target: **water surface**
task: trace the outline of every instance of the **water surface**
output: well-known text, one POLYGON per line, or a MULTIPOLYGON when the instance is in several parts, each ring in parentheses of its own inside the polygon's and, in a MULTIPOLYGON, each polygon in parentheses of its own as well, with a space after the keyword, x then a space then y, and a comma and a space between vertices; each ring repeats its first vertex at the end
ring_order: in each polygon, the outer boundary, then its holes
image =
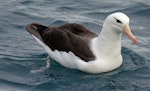
POLYGON ((40 0, 1 0, 0 3, 0 91, 150 91, 150 45, 150 31, 149 33, 150 25, 149 27, 150 22, 149 18, 150 14, 150 0, 128 0, 124 1, 116 0, 111 1, 97 0, 40 0), (47 59, 47 53, 43 49, 25 30, 25 26, 30 23, 35 22, 40 23, 46 25, 50 25, 54 26, 63 24, 68 23, 78 23, 83 25, 90 29, 96 33, 100 32, 103 22, 107 16, 114 12, 121 12, 125 13, 129 16, 131 21, 130 25, 133 32, 137 37, 139 41, 139 45, 132 45, 130 40, 125 36, 123 36, 122 41, 122 53, 124 61, 121 67, 111 72, 99 74, 90 74, 79 71, 66 68, 53 61, 51 63, 51 68, 43 72, 35 74, 31 73, 30 74, 30 70, 35 69, 45 66, 45 62, 47 59))

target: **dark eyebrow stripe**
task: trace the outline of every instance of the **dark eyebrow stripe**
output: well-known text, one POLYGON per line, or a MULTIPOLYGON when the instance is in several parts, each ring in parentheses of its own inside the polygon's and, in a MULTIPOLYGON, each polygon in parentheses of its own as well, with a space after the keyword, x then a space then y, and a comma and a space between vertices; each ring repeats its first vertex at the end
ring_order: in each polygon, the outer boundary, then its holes
POLYGON ((121 21, 114 17, 112 18, 116 19, 117 23, 123 23, 121 21))

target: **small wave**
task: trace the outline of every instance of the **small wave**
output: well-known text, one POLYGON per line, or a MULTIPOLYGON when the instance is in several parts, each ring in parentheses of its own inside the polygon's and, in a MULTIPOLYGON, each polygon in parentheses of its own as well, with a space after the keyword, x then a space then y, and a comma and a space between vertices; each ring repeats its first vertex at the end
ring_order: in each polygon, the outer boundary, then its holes
POLYGON ((150 8, 147 8, 134 12, 135 15, 141 16, 145 18, 149 18, 150 12, 150 8))
POLYGON ((9 81, 1 79, 0 80, 0 91, 28 91, 33 88, 32 87, 32 86, 24 84, 21 84, 9 81))
POLYGON ((72 5, 61 5, 56 7, 55 7, 57 12, 57 10, 62 11, 68 11, 66 10, 72 11, 76 11, 76 8, 74 8, 78 6, 72 5))
POLYGON ((147 67, 147 64, 148 60, 144 57, 140 55, 134 51, 130 49, 123 47, 122 49, 122 53, 124 61, 123 66, 123 70, 133 71, 140 68, 145 67, 147 67))
MULTIPOLYGON (((92 0, 87 0, 86 2, 83 0, 67 0, 69 1, 58 0, 1 0, 0 7, 1 11, 0 32, 0 42, 1 40, 0 49, 0 91, 54 91, 58 90, 63 91, 100 91, 102 90, 107 91, 115 90, 130 91, 137 91, 139 90, 144 91, 148 91, 150 88, 149 84, 150 80, 150 68, 149 45, 149 27, 148 23, 150 12, 150 5, 148 0, 133 0, 121 1, 117 0, 113 2, 112 1, 92 0), (126 47, 122 47, 122 53, 124 61, 121 67, 111 72, 93 75, 76 70, 66 68, 57 63, 53 61, 51 63, 51 68, 43 72, 35 74, 30 73, 30 70, 39 68, 45 66, 45 62, 47 59, 47 54, 40 45, 32 40, 31 36, 26 35, 24 31, 24 26, 29 23, 33 22, 37 22, 45 24, 54 25, 61 25, 67 23, 78 23, 84 25, 88 28, 95 31, 97 33, 99 33, 105 18, 110 14, 119 11, 123 12, 140 22, 134 22, 134 30, 141 30, 139 33, 141 37, 138 36, 139 42, 138 46, 131 46, 128 40, 122 40, 126 47), (143 24, 141 28, 137 25, 142 23, 143 24), (147 37, 144 36, 147 34, 147 37), (143 36, 143 32, 145 33, 143 36)), ((138 32, 134 31, 136 33, 138 32)))
POLYGON ((68 23, 67 21, 58 20, 54 20, 50 25, 54 26, 53 25, 55 26, 56 25, 62 25, 68 23))
POLYGON ((149 5, 147 5, 141 2, 137 2, 139 3, 136 3, 127 7, 128 8, 125 8, 121 11, 126 12, 127 12, 131 14, 138 15, 144 14, 142 15, 144 15, 148 13, 149 14, 150 13, 149 10, 149 8, 150 10, 149 5), (137 10, 137 8, 138 8, 138 9, 137 10))

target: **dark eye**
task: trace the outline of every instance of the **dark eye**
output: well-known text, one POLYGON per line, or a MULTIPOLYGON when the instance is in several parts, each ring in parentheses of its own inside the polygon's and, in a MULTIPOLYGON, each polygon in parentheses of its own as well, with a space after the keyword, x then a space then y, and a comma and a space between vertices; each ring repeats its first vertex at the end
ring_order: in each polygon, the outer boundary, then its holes
POLYGON ((121 21, 115 18, 116 22, 119 23, 123 23, 121 21))
POLYGON ((117 23, 122 23, 120 20, 116 19, 117 23))

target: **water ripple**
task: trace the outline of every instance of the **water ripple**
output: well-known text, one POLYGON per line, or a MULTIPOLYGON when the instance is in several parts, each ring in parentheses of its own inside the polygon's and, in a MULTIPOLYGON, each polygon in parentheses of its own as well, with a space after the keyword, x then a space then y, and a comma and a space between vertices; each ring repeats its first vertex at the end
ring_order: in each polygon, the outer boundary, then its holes
POLYGON ((150 42, 149 35, 149 25, 150 5, 150 1, 146 0, 129 0, 123 1, 117 0, 111 1, 93 0, 89 0, 85 1, 79 0, 74 1, 72 0, 67 1, 59 0, 1 0, 0 7, 1 14, 0 15, 0 66, 0 91, 44 91, 57 91, 63 91, 61 90, 70 91, 127 91, 150 91, 150 71, 150 57, 149 46, 150 42), (25 30, 25 25, 33 22, 37 22, 42 24, 55 26, 60 25, 67 23, 78 23, 83 25, 97 33, 99 33, 103 24, 105 18, 111 13, 120 11, 126 13, 131 19, 131 27, 134 33, 137 37, 139 41, 139 44, 135 46, 131 45, 129 40, 123 36, 123 42, 122 53, 124 61, 121 67, 113 71, 107 73, 97 74, 90 74, 86 73, 76 70, 66 68, 60 65, 53 60, 52 60, 51 64, 51 68, 43 72, 34 74, 30 73, 30 70, 37 69, 44 66, 47 59, 47 54, 44 50, 25 30))

